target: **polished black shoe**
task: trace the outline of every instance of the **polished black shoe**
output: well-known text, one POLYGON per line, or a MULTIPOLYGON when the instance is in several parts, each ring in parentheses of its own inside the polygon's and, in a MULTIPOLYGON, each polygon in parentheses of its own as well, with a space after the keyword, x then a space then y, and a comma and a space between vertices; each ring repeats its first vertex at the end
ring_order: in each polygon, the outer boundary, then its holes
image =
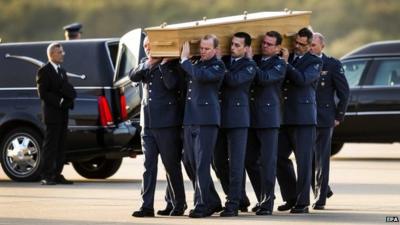
POLYGON ((157 215, 166 216, 170 215, 173 210, 173 207, 169 205, 167 205, 167 207, 163 210, 159 210, 157 211, 157 215))
POLYGON ((256 212, 255 214, 258 215, 272 215, 272 210, 265 209, 259 208, 256 212))
POLYGON ((221 217, 231 217, 238 216, 238 210, 233 210, 225 208, 220 214, 221 217))
POLYGON ((54 181, 49 179, 44 179, 42 180, 41 181, 41 185, 55 185, 58 184, 54 181))
POLYGON ((221 212, 221 211, 225 209, 221 206, 223 205, 218 205, 213 207, 209 209, 208 208, 208 212, 207 215, 210 216, 214 214, 215 213, 221 212))
POLYGON ((332 190, 329 190, 327 193, 327 198, 330 198, 334 193, 333 194, 332 190))
POLYGON ((209 216, 207 212, 202 212, 194 210, 190 210, 189 217, 192 218, 202 218, 207 217, 209 216))
POLYGON ((291 209, 295 204, 294 202, 289 201, 284 204, 277 207, 278 211, 286 211, 291 209))
POLYGON ((313 204, 313 209, 316 210, 324 210, 325 209, 325 205, 323 205, 313 204))
POLYGON ((309 211, 308 206, 303 206, 297 205, 293 207, 290 211, 290 213, 298 214, 309 213, 309 211))
POLYGON ((257 212, 260 208, 259 204, 257 204, 250 210, 253 212, 257 212))
POLYGON ((154 217, 154 211, 152 210, 145 210, 141 209, 137 211, 134 211, 132 215, 134 217, 154 217))
POLYGON ((170 213, 169 215, 172 216, 183 216, 185 211, 185 209, 173 209, 170 213))
POLYGON ((73 182, 65 179, 66 178, 62 175, 58 176, 56 180, 55 180, 57 184, 64 184, 68 185, 73 184, 73 182))
POLYGON ((246 206, 240 206, 239 209, 241 212, 248 212, 248 207, 246 206))

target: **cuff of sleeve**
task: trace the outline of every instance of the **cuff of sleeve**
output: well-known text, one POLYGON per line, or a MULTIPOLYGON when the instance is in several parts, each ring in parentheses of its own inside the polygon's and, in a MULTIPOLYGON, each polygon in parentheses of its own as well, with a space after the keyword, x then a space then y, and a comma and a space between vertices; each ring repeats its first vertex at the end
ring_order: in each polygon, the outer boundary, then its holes
POLYGON ((181 64, 188 60, 188 58, 181 58, 181 64))

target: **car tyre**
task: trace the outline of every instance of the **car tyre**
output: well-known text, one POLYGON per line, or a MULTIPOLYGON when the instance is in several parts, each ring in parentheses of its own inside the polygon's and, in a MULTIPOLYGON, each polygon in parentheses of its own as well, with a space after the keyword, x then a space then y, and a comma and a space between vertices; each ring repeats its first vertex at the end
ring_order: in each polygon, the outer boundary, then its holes
POLYGON ((3 170, 8 177, 15 181, 38 181, 40 178, 42 167, 41 151, 43 138, 37 130, 29 127, 21 127, 13 129, 4 135, 0 144, 1 164, 3 170))
POLYGON ((331 156, 335 155, 340 152, 340 151, 342 148, 344 144, 345 143, 336 142, 338 143, 332 143, 331 148, 331 156))
POLYGON ((122 163, 123 158, 115 159, 107 159, 104 157, 99 157, 83 162, 73 162, 72 164, 77 173, 83 177, 91 179, 105 179, 113 175, 117 172, 120 167, 122 163))

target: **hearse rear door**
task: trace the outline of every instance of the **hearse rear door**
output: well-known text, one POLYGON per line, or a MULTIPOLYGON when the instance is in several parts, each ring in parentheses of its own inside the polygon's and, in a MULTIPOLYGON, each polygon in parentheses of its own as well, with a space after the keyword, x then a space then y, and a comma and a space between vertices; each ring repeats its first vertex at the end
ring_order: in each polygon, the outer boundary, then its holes
POLYGON ((140 111, 140 106, 141 94, 140 86, 136 83, 132 83, 129 78, 129 73, 131 69, 136 67, 139 64, 140 60, 144 54, 142 47, 142 43, 144 36, 141 29, 136 29, 127 33, 120 39, 116 64, 114 78, 114 88, 118 89, 120 93, 120 96, 125 96, 126 104, 126 108, 127 118, 131 119, 134 117, 139 115, 140 111))

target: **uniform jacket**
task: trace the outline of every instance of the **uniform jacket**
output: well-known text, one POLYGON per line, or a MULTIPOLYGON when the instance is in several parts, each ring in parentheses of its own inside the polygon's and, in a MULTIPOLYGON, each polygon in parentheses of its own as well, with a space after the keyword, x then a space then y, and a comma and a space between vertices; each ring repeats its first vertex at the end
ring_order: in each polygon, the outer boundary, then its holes
POLYGON ((285 76, 286 70, 286 65, 285 61, 276 55, 268 59, 269 60, 256 59, 257 65, 257 74, 251 87, 250 94, 251 123, 251 128, 279 128, 281 123, 281 114, 280 103, 282 82, 285 76))
POLYGON ((323 65, 321 75, 318 83, 317 92, 316 98, 318 107, 317 110, 318 127, 334 127, 334 120, 343 121, 346 110, 348 104, 349 94, 349 86, 344 73, 341 62, 335 58, 329 57, 324 54, 322 56, 323 65), (335 104, 335 95, 338 99, 338 104, 335 104))
POLYGON ((184 118, 183 125, 215 125, 219 126, 221 122, 220 109, 220 105, 218 99, 218 92, 223 80, 225 69, 223 62, 215 57, 206 61, 199 61, 193 65, 188 59, 182 62, 181 66, 186 73, 187 85, 185 107, 184 118))
POLYGON ((142 127, 151 128, 161 128, 177 126, 181 126, 182 122, 182 112, 179 100, 179 85, 182 74, 177 61, 171 61, 161 65, 162 64, 155 65, 150 69, 146 64, 144 59, 143 61, 137 68, 130 70, 130 79, 135 82, 142 82, 143 92, 141 107, 140 123, 142 127))
POLYGON ((221 98, 222 102, 221 115, 222 119, 221 128, 236 128, 241 127, 241 128, 250 126, 250 115, 249 96, 249 92, 250 86, 256 74, 256 65, 254 61, 247 58, 247 57, 243 57, 239 59, 234 63, 232 65, 226 64, 229 67, 225 74, 223 85, 221 91, 221 98))
POLYGON ((285 79, 283 85, 283 125, 317 125, 316 95, 317 81, 318 81, 322 67, 322 62, 320 58, 309 53, 307 53, 294 63, 289 60, 292 64, 288 64, 285 79))
POLYGON ((45 124, 51 124, 64 123, 68 118, 68 110, 73 108, 74 104, 73 104, 76 97, 76 92, 72 85, 68 81, 65 69, 60 68, 60 75, 49 62, 38 70, 36 78, 37 87, 39 96, 42 102, 43 119, 45 124), (62 104, 61 99, 63 99, 62 104))

